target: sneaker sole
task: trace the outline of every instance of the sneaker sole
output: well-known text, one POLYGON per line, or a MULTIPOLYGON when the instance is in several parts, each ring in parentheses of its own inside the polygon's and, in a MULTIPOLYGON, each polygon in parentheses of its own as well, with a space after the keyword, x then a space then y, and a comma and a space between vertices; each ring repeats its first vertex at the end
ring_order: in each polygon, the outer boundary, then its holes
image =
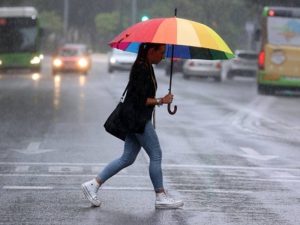
POLYGON ((175 209, 183 207, 184 203, 183 202, 179 202, 179 203, 171 205, 165 204, 159 205, 155 205, 155 208, 160 209, 175 209))
POLYGON ((98 207, 102 204, 98 202, 93 199, 87 188, 83 183, 81 186, 81 187, 84 194, 86 198, 90 201, 93 206, 94 206, 98 207))

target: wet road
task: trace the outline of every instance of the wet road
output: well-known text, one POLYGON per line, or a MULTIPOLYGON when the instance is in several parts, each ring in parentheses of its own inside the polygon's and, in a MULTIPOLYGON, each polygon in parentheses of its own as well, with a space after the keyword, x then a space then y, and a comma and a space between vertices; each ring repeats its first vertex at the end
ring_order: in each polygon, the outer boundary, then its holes
MULTIPOLYGON (((157 112, 157 130, 163 150, 163 167, 166 188, 175 196, 184 200, 185 204, 184 209, 174 210, 154 210, 154 196, 148 173, 148 158, 144 153, 140 154, 135 164, 124 170, 105 184, 99 194, 104 204, 99 208, 91 208, 80 192, 80 184, 96 175, 101 168, 120 154, 123 143, 106 134, 102 126, 106 118, 117 102, 125 86, 129 74, 125 72, 107 74, 106 57, 95 55, 93 69, 87 77, 69 73, 59 77, 52 77, 47 58, 40 77, 29 74, 10 74, 0 75, 0 224, 10 225, 23 224, 123 224, 166 224, 253 225, 298 225, 300 220, 300 148, 300 116, 299 97, 288 94, 273 96, 260 96, 256 94, 255 80, 251 78, 227 80, 219 84, 209 80, 190 79, 185 81, 180 74, 174 74, 173 89, 178 110, 174 116, 169 115, 165 107, 158 107, 157 112)), ((165 94, 168 89, 168 78, 161 69, 156 69, 159 87, 158 96, 165 94)))

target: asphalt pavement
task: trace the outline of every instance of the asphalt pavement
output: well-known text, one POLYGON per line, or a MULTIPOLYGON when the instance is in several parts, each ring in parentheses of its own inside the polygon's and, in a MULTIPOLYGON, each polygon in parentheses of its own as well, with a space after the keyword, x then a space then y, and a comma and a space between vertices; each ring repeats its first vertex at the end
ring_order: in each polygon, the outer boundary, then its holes
MULTIPOLYGON (((155 210, 154 205, 155 198, 148 173, 149 160, 144 151, 139 155, 134 165, 125 169, 104 184, 98 193, 103 205, 98 208, 91 207, 81 192, 80 187, 81 183, 93 178, 106 164, 120 155, 123 147, 123 143, 106 133, 102 124, 115 106, 123 91, 128 77, 128 72, 107 73, 107 55, 94 55, 92 70, 89 75, 68 74, 52 77, 50 59, 46 57, 41 75, 37 77, 29 73, 14 72, 0 75, 0 224, 11 225, 27 224, 38 225, 74 224, 87 225, 91 224, 134 225, 148 224, 201 225, 298 225, 300 220, 300 160, 299 146, 300 122, 299 95, 257 96, 255 78, 245 78, 229 80, 219 83, 209 80, 194 79, 184 80, 179 72, 174 74, 173 91, 175 97, 174 104, 179 105, 176 115, 169 115, 165 106, 156 109, 156 124, 163 151, 163 169, 165 186, 172 196, 183 199, 185 203, 183 209, 171 210, 155 210)), ((161 68, 156 68, 158 83, 158 96, 165 94, 168 89, 168 78, 161 68)))

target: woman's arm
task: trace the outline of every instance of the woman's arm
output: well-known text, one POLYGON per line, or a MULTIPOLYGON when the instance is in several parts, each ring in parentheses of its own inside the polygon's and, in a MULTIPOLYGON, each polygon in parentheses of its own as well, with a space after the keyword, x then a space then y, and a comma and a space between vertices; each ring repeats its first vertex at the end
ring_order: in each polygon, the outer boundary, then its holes
POLYGON ((147 98, 146 103, 147 106, 152 105, 157 105, 161 106, 160 105, 172 103, 173 98, 173 94, 168 94, 166 95, 162 98, 147 98))

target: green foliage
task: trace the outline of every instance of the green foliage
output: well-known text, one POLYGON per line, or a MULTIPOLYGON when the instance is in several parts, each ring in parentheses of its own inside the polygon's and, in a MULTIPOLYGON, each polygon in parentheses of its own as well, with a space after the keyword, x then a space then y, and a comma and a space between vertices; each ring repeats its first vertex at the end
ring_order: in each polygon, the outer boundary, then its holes
POLYGON ((39 15, 41 26, 43 28, 48 32, 52 32, 61 33, 63 30, 63 23, 62 19, 56 12, 52 11, 42 11, 39 15))
MULTIPOLYGON (((276 5, 300 7, 300 0, 201 0, 136 0, 137 6, 136 22, 140 21, 141 15, 146 15, 150 18, 161 17, 169 17, 174 16, 174 9, 177 8, 177 16, 183 18, 190 19, 207 25, 213 28, 229 45, 232 49, 239 48, 243 48, 247 39, 245 36, 245 22, 258 22, 263 5, 276 5)), ((69 4, 68 25, 70 29, 79 31, 80 38, 86 37, 82 41, 87 41, 97 46, 99 45, 99 41, 106 45, 108 41, 127 27, 132 24, 132 0, 68 0, 69 4)), ((40 13, 42 26, 45 27, 48 34, 55 32, 58 39, 62 31, 62 20, 64 12, 64 0, 0 0, 0 6, 33 6, 37 8, 40 13)))
POLYGON ((154 0, 154 4, 151 5, 149 9, 150 14, 154 17, 169 17, 174 15, 174 9, 177 8, 177 16, 183 18, 190 19, 204 24, 209 26, 217 32, 229 45, 233 49, 237 48, 244 44, 242 39, 241 41, 241 37, 244 32, 244 25, 247 20, 251 20, 250 16, 245 5, 246 0, 230 0, 232 1, 224 0, 187 0, 183 1, 179 0, 168 0, 162 1, 158 0, 154 0))
POLYGON ((100 13, 96 15, 95 20, 95 24, 97 32, 97 33, 99 36, 100 44, 101 42, 102 46, 99 46, 103 49, 107 49, 107 45, 103 43, 108 43, 111 38, 112 38, 114 34, 118 33, 119 28, 120 24, 120 16, 119 12, 115 12, 117 11, 110 13, 100 13))
POLYGON ((95 19, 95 23, 97 31, 98 34, 103 37, 109 37, 111 34, 116 32, 118 28, 119 24, 119 13, 115 11, 116 12, 108 13, 100 13, 96 15, 95 19))

